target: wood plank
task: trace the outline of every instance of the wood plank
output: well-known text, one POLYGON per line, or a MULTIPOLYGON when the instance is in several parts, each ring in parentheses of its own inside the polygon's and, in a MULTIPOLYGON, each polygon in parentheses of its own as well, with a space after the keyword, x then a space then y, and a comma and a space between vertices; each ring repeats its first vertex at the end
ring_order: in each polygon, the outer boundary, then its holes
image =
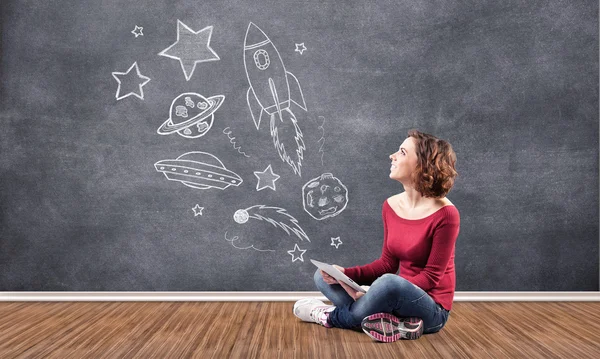
POLYGON ((93 358, 325 358, 373 357, 452 358, 599 358, 600 354, 600 302, 455 302, 447 326, 438 333, 424 335, 420 339, 409 341, 404 340, 386 344, 375 342, 362 332, 335 328, 328 329, 316 324, 301 322, 292 313, 293 302, 0 302, 0 358, 61 358, 70 357, 93 358))

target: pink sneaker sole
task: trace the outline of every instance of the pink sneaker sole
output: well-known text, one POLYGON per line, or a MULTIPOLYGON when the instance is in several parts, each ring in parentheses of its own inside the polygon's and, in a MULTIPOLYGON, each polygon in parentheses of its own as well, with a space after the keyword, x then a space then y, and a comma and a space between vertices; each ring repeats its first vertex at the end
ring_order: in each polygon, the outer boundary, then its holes
POLYGON ((381 342, 393 342, 402 339, 407 339, 409 340, 418 339, 423 333, 424 328, 422 319, 416 317, 404 318, 400 318, 388 313, 376 313, 364 318, 361 324, 363 331, 372 338, 381 342))

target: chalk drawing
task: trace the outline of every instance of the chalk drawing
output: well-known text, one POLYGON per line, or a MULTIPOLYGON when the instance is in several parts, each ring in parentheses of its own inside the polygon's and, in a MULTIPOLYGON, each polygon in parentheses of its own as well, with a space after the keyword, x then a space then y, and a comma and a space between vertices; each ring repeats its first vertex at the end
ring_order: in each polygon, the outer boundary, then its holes
POLYGON ((176 133, 185 138, 198 138, 204 136, 212 127, 214 120, 214 113, 222 104, 225 98, 222 94, 206 98, 198 93, 190 92, 179 94, 172 102, 169 111, 169 117, 157 130, 157 134, 166 135, 176 133))
POLYGON ((269 249, 265 250, 254 247, 254 245, 252 245, 245 247, 240 247, 236 246, 234 242, 240 240, 239 236, 233 236, 231 239, 227 238, 227 232, 225 232, 225 240, 231 243, 232 246, 238 249, 253 249, 257 251, 264 252, 275 252, 275 250, 269 249))
POLYGON ((304 43, 296 43, 295 45, 296 47, 295 52, 299 52, 301 56, 305 50, 307 50, 304 43))
POLYGON ((237 138, 231 135, 232 132, 230 128, 228 127, 226 127, 223 131, 224 134, 227 135, 230 141, 233 145, 234 150, 235 149, 241 154, 248 158, 251 156, 247 155, 244 151, 241 151, 241 146, 237 145, 237 147, 236 148, 236 143, 234 140, 237 138))
POLYGON ((136 38, 139 36, 143 36, 143 27, 140 27, 136 25, 135 26, 134 30, 131 31, 131 33, 135 35, 135 39, 136 38))
POLYGON ((256 176, 258 180, 256 188, 256 191, 259 191, 265 188, 270 188, 276 192, 275 181, 280 178, 280 176, 272 172, 271 163, 269 166, 262 172, 258 171, 254 171, 254 175, 256 176))
POLYGON ((323 167, 323 157, 324 153, 323 149, 325 141, 325 132, 323 126, 323 125, 325 121, 325 117, 323 116, 318 116, 319 120, 321 120, 321 122, 319 126, 318 127, 322 132, 322 137, 316 142, 320 143, 319 153, 321 154, 321 161, 323 167))
POLYGON ((197 205, 191 209, 194 211, 194 217, 198 216, 199 215, 203 215, 202 211, 204 210, 204 207, 200 207, 199 204, 195 204, 197 205))
POLYGON ((292 103, 306 111, 306 105, 300 85, 296 77, 286 70, 278 50, 264 32, 254 24, 250 22, 244 40, 244 63, 249 85, 247 93, 247 101, 255 126, 259 130, 263 114, 270 116, 270 131, 273 142, 281 160, 291 166, 294 172, 300 176, 304 150, 306 149, 303 139, 303 135, 298 125, 296 117, 290 108, 292 103), (295 156, 290 155, 290 151, 295 151, 295 156))
POLYGON ((236 223, 243 224, 249 221, 249 219, 257 219, 266 221, 274 226, 283 229, 290 236, 290 231, 301 240, 306 240, 310 243, 310 239, 299 225, 297 220, 293 216, 289 215, 285 209, 281 208, 262 205, 256 205, 244 209, 240 209, 235 212, 233 217, 236 223))
POLYGON ((320 176, 312 179, 305 184, 302 189, 304 210, 315 219, 321 220, 339 215, 346 207, 348 203, 348 191, 346 186, 337 178, 330 173, 325 173, 320 176))
POLYGON ((299 248, 297 243, 296 243, 293 250, 286 251, 291 255, 292 255, 292 262, 294 262, 299 259, 300 261, 304 262, 303 255, 307 250, 303 250, 299 248))
POLYGON ((118 83, 118 87, 116 93, 116 99, 120 100, 127 97, 132 95, 144 100, 143 86, 150 81, 150 78, 142 75, 136 62, 134 62, 129 69, 125 72, 112 72, 112 75, 118 83), (131 88, 137 85, 138 86, 139 94, 134 91, 130 91, 125 94, 121 94, 122 83, 125 88, 131 88), (135 68, 135 74, 130 71, 135 68))
POLYGON ((235 173, 225 168, 222 162, 215 156, 209 153, 197 151, 184 153, 176 159, 168 159, 159 161, 154 164, 157 171, 163 173, 168 180, 180 182, 186 186, 197 189, 208 189, 215 188, 223 190, 231 186, 238 186, 243 182, 241 177, 235 173))
POLYGON ((341 241, 339 236, 337 237, 331 237, 331 246, 335 246, 337 250, 339 246, 340 245, 344 242, 341 241))
POLYGON ((196 32, 179 20, 177 20, 177 41, 159 53, 158 55, 168 57, 179 61, 187 82, 189 81, 193 74, 198 63, 221 60, 220 58, 210 46, 213 26, 208 26, 196 32))

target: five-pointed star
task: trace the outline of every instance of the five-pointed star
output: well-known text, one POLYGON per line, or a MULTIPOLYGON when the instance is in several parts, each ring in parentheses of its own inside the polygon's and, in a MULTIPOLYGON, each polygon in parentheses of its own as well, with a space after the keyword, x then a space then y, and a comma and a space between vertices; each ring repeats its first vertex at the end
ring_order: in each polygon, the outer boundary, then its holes
POLYGON ((307 251, 305 250, 301 250, 296 243, 293 250, 286 251, 291 255, 292 255, 292 262, 294 262, 299 259, 300 260, 303 262, 304 262, 302 255, 307 251), (300 252, 299 256, 297 253, 296 255, 294 254, 298 252, 300 252))
POLYGON ((307 49, 304 44, 305 43, 297 43, 296 46, 295 52, 299 52, 302 55, 305 50, 307 50, 307 49))
POLYGON ((180 63, 187 81, 189 81, 194 72, 197 63, 201 62, 221 60, 215 52, 210 46, 210 42, 213 26, 208 26, 198 31, 194 31, 178 19, 177 28, 177 41, 170 46, 159 53, 158 55, 167 57, 178 60, 180 63))
POLYGON ((138 67, 137 62, 134 62, 129 69, 125 72, 112 72, 112 76, 115 78, 118 83, 118 86, 116 94, 116 99, 120 100, 131 95, 133 95, 143 100, 144 96, 142 86, 149 82, 151 78, 141 75, 140 71, 138 67), (139 90, 139 94, 134 91, 130 91, 124 95, 121 95, 121 86, 124 82, 124 87, 129 88, 133 87, 138 84, 139 90), (134 67, 136 71, 136 74, 129 74, 134 67))
POLYGON ((139 36, 143 36, 143 27, 140 27, 136 25, 135 26, 134 30, 130 31, 135 35, 136 39, 139 36))
POLYGON ((342 244, 342 240, 341 242, 340 237, 331 237, 331 245, 336 247, 336 249, 342 244))
POLYGON ((272 172, 271 165, 269 165, 263 172, 255 171, 254 173, 258 180, 256 190, 259 191, 267 187, 273 189, 271 190, 276 190, 275 185, 275 181, 280 178, 280 176, 272 172))
POLYGON ((203 215, 202 210, 204 210, 204 207, 200 207, 197 203, 196 206, 193 208, 192 208, 194 212, 194 216, 203 215))

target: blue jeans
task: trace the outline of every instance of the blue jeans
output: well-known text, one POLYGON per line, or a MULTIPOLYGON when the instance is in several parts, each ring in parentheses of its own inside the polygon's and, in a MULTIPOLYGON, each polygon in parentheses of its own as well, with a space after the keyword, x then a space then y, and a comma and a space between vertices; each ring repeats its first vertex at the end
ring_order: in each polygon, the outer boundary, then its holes
POLYGON ((361 322, 366 316, 382 312, 391 313, 398 317, 418 317, 423 320, 424 328, 424 334, 438 332, 446 324, 450 312, 437 303, 422 289, 396 274, 384 274, 373 282, 366 294, 365 294, 355 302, 339 284, 330 285, 325 282, 318 269, 313 276, 317 287, 336 307, 329 315, 329 323, 335 327, 349 329, 360 329, 361 322))

